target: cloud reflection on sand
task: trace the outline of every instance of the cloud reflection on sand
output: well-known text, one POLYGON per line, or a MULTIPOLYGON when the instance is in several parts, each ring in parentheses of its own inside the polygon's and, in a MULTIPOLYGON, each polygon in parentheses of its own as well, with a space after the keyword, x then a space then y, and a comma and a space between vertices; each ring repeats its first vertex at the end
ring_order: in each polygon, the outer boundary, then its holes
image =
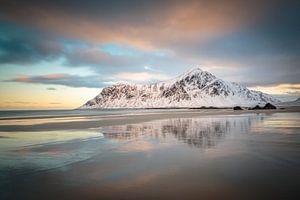
POLYGON ((229 118, 218 116, 212 117, 166 119, 134 124, 108 126, 93 130, 63 131, 28 132, 24 133, 20 132, 0 133, 1 137, 7 137, 0 140, 2 152, 0 155, 4 161, 1 165, 3 167, 13 166, 15 168, 21 168, 25 166, 46 169, 65 165, 87 159, 93 156, 113 149, 118 152, 122 153, 131 152, 145 152, 176 145, 186 145, 193 147, 205 149, 209 149, 213 148, 227 136, 241 130, 250 128, 246 117, 236 117, 229 118))
POLYGON ((129 143, 122 145, 119 149, 119 151, 124 152, 137 152, 148 151, 154 148, 154 145, 148 142, 144 141, 134 141, 136 142, 129 143))
POLYGON ((1 161, 0 166, 0 171, 14 171, 22 174, 28 171, 37 171, 60 167, 69 164, 87 159, 100 151, 97 145, 101 144, 101 140, 103 140, 103 136, 101 133, 93 131, 49 131, 47 132, 30 132, 22 133, 18 132, 12 133, 0 133, 4 137, 8 135, 12 136, 0 140, 0 157, 1 161))

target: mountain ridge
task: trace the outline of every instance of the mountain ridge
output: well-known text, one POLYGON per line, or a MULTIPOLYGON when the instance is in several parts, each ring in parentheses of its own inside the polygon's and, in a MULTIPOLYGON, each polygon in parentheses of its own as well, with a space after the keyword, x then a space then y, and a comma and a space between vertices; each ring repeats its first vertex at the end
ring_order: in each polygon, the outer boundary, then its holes
POLYGON ((276 104, 277 106, 292 107, 296 106, 300 106, 300 97, 295 100, 293 101, 280 102, 276 104))
POLYGON ((237 105, 242 106, 251 106, 259 104, 264 104, 268 102, 275 103, 279 103, 280 101, 269 95, 258 91, 250 90, 242 86, 237 83, 224 81, 212 74, 199 68, 193 68, 185 73, 169 80, 150 84, 129 84, 119 83, 102 89, 102 91, 97 96, 80 107, 79 109, 114 108, 172 108, 176 107, 181 108, 186 107, 190 108, 208 106, 221 107, 232 107, 237 105))

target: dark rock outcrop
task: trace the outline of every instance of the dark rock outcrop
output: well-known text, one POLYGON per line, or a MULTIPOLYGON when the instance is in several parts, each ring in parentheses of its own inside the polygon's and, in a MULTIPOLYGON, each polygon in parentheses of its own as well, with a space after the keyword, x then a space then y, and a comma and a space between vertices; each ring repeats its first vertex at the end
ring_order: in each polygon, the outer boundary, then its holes
POLYGON ((276 106, 272 105, 274 104, 268 103, 263 107, 258 106, 260 105, 256 105, 255 107, 247 109, 250 110, 257 110, 272 109, 277 109, 276 106))
POLYGON ((263 108, 258 105, 254 106, 256 107, 250 108, 247 110, 259 110, 263 108))
POLYGON ((271 103, 267 103, 263 108, 264 109, 277 109, 276 106, 272 105, 271 103))
POLYGON ((236 106, 232 108, 234 109, 232 110, 243 110, 240 106, 236 106))

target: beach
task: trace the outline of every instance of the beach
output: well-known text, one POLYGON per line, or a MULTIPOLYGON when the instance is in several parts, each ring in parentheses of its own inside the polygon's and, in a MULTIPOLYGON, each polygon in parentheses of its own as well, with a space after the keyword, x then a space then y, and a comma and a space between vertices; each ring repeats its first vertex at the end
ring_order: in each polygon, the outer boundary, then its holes
POLYGON ((155 109, 151 110, 91 111, 25 112, 5 113, 0 116, 0 181, 1 199, 185 199, 296 199, 300 197, 300 125, 300 110, 294 106, 286 109, 268 110, 250 110, 234 111, 230 109, 175 109, 163 110, 155 109))

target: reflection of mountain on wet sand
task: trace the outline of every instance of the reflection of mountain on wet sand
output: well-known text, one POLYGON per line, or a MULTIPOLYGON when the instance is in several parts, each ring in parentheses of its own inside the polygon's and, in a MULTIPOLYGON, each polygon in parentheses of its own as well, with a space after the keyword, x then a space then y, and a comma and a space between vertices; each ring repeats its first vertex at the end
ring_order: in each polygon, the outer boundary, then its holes
POLYGON ((145 138, 154 138, 162 142, 173 142, 179 142, 187 144, 193 147, 205 148, 209 148, 214 146, 223 139, 231 132, 239 131, 240 132, 249 128, 249 121, 245 118, 236 117, 232 118, 215 118, 182 118, 163 120, 149 122, 141 124, 120 125, 110 126, 105 127, 100 130, 104 135, 107 138, 118 140, 133 140, 145 138))

